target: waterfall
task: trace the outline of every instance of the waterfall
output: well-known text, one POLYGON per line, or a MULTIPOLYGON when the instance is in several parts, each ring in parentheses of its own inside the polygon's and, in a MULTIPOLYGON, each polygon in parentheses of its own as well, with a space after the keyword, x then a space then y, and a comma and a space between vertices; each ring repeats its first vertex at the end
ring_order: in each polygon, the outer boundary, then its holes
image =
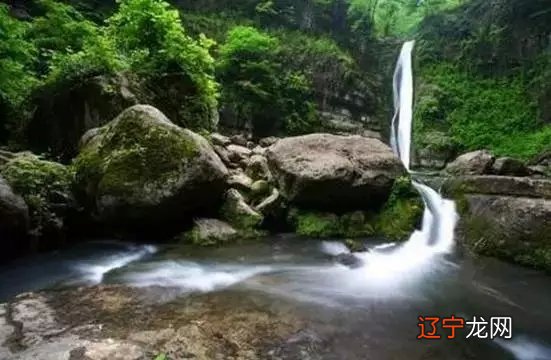
MULTIPOLYGON (((410 161, 413 112, 413 89, 412 56, 414 41, 409 41, 403 44, 396 66, 393 80, 394 102, 395 113, 391 125, 391 145, 394 151, 410 174, 410 161)), ((452 250, 454 242, 454 231, 458 218, 454 202, 443 198, 434 190, 413 178, 412 183, 423 199, 425 206, 422 225, 422 230, 414 232, 408 242, 420 246, 429 246, 432 252, 448 252, 452 250)))

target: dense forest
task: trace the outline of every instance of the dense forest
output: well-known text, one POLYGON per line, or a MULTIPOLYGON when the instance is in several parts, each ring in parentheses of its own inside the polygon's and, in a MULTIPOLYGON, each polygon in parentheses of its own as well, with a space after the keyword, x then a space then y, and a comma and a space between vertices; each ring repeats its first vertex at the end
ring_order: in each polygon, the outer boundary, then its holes
POLYGON ((416 136, 419 149, 449 159, 461 151, 488 148, 499 154, 529 159, 548 149, 551 139, 549 102, 551 78, 549 47, 551 12, 546 1, 377 0, 225 1, 175 1, 171 3, 145 0, 111 1, 43 1, 15 1, 1 6, 0 113, 2 143, 13 148, 27 148, 67 160, 74 156, 78 139, 84 130, 107 121, 133 101, 152 103, 180 124, 193 129, 214 130, 218 125, 248 130, 258 137, 277 134, 301 134, 320 130, 357 132, 363 129, 386 130, 391 108, 389 86, 393 60, 403 39, 418 38, 416 136))

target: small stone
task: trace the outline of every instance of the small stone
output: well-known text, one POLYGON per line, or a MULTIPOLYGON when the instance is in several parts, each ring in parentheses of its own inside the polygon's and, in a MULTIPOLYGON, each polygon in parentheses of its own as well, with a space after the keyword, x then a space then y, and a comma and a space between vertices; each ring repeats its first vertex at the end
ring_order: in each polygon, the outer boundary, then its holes
POLYGON ((276 137, 267 137, 259 140, 259 145, 263 147, 268 147, 272 145, 278 141, 280 139, 276 137))
POLYGON ((254 198, 258 198, 269 193, 270 189, 270 186, 268 182, 264 180, 256 180, 251 186, 251 196, 254 198))
POLYGON ((228 184, 230 187, 235 188, 242 191, 246 191, 247 192, 251 190, 251 186, 253 185, 253 180, 245 174, 244 173, 240 171, 235 174, 231 175, 228 179, 228 184))
POLYGON ((251 155, 251 150, 243 146, 238 145, 230 144, 227 148, 229 160, 233 162, 239 162, 244 159, 248 159, 251 155))
POLYGON ((248 141, 244 134, 237 134, 232 136, 231 135, 230 139, 232 143, 241 146, 246 147, 248 141))
POLYGON ((226 146, 230 144, 231 142, 230 138, 226 136, 222 135, 218 133, 214 133, 210 134, 210 139, 213 145, 224 146, 226 146))

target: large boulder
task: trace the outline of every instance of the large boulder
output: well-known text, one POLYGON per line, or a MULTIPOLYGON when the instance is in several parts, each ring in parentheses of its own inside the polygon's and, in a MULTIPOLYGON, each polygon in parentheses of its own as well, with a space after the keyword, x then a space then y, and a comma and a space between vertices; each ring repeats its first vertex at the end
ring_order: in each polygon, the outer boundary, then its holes
POLYGON ((23 241, 27 233, 29 225, 29 212, 26 204, 22 197, 14 193, 12 189, 4 179, 0 176, 0 238, 2 238, 2 252, 0 252, 0 259, 6 259, 25 250, 25 245, 23 241))
POLYGON ((493 172, 494 174, 512 176, 525 176, 529 175, 530 171, 524 163, 520 160, 514 158, 506 157, 502 157, 496 159, 492 167, 493 172))
POLYGON ((64 243, 66 232, 66 221, 75 212, 75 203, 72 196, 71 185, 73 176, 71 171, 68 167, 58 163, 44 160, 32 154, 19 154, 2 167, 0 173, 16 194, 20 195, 25 201, 29 208, 30 224, 29 232, 36 241, 32 245, 33 250, 54 248, 64 243))
POLYGON ((446 172, 455 175, 479 175, 491 173, 493 164, 495 159, 493 155, 486 150, 479 150, 463 154, 458 157, 452 162, 447 165, 446 172))
POLYGON ((194 225, 192 229, 184 235, 183 240, 185 241, 189 241, 195 245, 206 246, 214 245, 227 242, 235 239, 238 235, 238 231, 233 228, 232 226, 225 222, 217 219, 202 218, 194 220, 194 225))
POLYGON ((101 220, 107 223, 141 227, 160 226, 189 218, 189 214, 211 209, 216 206, 226 187, 227 170, 206 139, 190 130, 180 128, 169 121, 164 114, 152 106, 137 105, 127 109, 112 121, 100 129, 84 146, 74 163, 76 187, 79 195, 101 220))
POLYGON ((456 199, 461 216, 458 228, 461 240, 472 250, 476 253, 503 258, 511 261, 544 269, 551 270, 551 180, 525 177, 515 177, 491 175, 484 176, 462 176, 448 179, 443 183, 442 191, 445 195, 456 199))
POLYGON ((330 210, 335 211, 348 209, 377 208, 387 200, 395 179, 405 171, 399 160, 388 146, 377 139, 358 136, 342 136, 327 134, 310 134, 308 135, 281 139, 269 148, 267 156, 270 169, 283 195, 290 202, 298 206, 330 210))
POLYGON ((537 267, 551 272, 551 199, 476 194, 468 194, 464 196, 465 208, 460 224, 460 229, 463 234, 463 239, 473 251, 481 254, 503 258, 525 265, 537 267))
POLYGON ((78 153, 78 144, 81 137, 87 130, 101 126, 112 119, 127 107, 137 103, 133 82, 123 76, 98 76, 82 80, 68 81, 62 84, 53 84, 35 93, 32 100, 35 110, 28 126, 27 133, 31 149, 38 153, 48 152, 60 157, 65 160, 69 160, 78 153))

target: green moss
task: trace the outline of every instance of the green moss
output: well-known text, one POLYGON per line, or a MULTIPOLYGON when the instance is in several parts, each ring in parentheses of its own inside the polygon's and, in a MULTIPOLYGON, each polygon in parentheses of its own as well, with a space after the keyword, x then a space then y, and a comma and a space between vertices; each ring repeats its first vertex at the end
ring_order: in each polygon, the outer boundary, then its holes
POLYGON ((33 232, 37 235, 41 235, 44 228, 50 224, 59 222, 59 217, 52 205, 53 202, 59 203, 59 201, 70 201, 71 195, 70 187, 73 177, 71 170, 63 165, 53 162, 42 160, 38 157, 33 155, 26 155, 17 157, 6 164, 1 170, 1 174, 16 192, 24 198, 30 209, 33 232))
POLYGON ((550 228, 544 226, 540 232, 527 236, 523 236, 516 234, 506 233, 501 229, 496 226, 494 222, 479 216, 473 216, 467 215, 462 218, 460 227, 462 230, 465 244, 472 252, 482 255, 495 257, 520 264, 526 266, 544 270, 551 273, 551 246, 548 241, 550 228))
POLYGON ((224 202, 220 210, 221 217, 237 229, 247 231, 254 231, 260 224, 263 220, 263 216, 259 213, 251 209, 245 202, 241 194, 237 190, 233 189, 227 192, 224 202))
POLYGON ((343 237, 355 238, 373 235, 374 231, 372 226, 368 222, 368 218, 366 214, 360 211, 350 213, 346 213, 340 216, 336 214, 292 209, 289 215, 290 222, 294 224, 297 234, 303 236, 316 238, 343 237))
POLYGON ((421 201, 417 199, 400 199, 384 207, 381 213, 376 216, 373 223, 376 233, 389 239, 394 240, 406 240, 415 229, 416 224, 418 224, 423 212, 423 205, 421 201))
POLYGON ((318 238, 325 238, 340 235, 340 227, 338 215, 328 213, 306 212, 299 212, 296 217, 296 231, 299 235, 318 238))
POLYGON ((131 110, 120 118, 104 127, 99 141, 93 141, 83 149, 72 165, 76 171, 76 184, 94 189, 87 189, 87 194, 92 190, 97 190, 102 194, 119 194, 131 195, 137 189, 141 189, 147 185, 159 182, 170 185, 172 177, 180 177, 186 160, 198 155, 197 146, 191 136, 175 126, 170 125, 152 124, 151 119, 139 112, 131 110))

